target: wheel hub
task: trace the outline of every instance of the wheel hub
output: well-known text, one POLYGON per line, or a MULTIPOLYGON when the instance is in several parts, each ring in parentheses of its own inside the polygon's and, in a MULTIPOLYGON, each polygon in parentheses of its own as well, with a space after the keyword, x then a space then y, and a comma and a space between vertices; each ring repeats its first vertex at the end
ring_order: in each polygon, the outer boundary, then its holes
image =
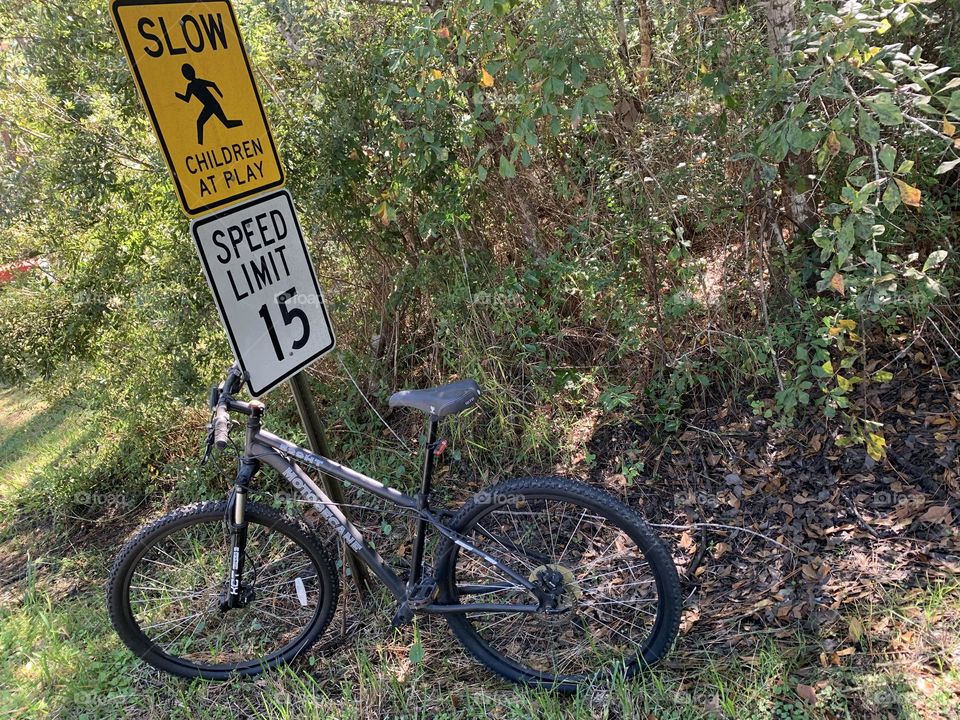
POLYGON ((583 593, 571 570, 564 566, 557 564, 544 564, 533 570, 528 579, 542 592, 546 599, 545 605, 548 612, 554 613, 572 610, 583 593))
POLYGON ((220 594, 219 599, 219 608, 223 613, 233 609, 244 607, 255 599, 255 592, 253 586, 241 586, 237 597, 233 598, 229 593, 225 592, 220 594))

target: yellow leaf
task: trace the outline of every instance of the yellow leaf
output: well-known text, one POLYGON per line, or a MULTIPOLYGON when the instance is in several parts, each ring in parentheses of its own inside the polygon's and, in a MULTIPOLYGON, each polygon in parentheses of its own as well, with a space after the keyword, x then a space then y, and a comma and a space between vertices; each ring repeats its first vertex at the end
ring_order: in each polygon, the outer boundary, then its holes
POLYGON ((381 206, 379 213, 381 223, 385 226, 389 225, 388 205, 385 202, 381 204, 381 206))
POLYGON ((832 375, 834 371, 831 360, 827 359, 821 366, 821 369, 826 373, 832 375))
POLYGON ((829 328, 828 332, 829 336, 834 337, 838 336, 842 333, 842 328, 836 326, 829 328))
POLYGON ((884 34, 889 31, 892 27, 891 23, 885 17, 879 24, 876 30, 877 34, 884 34))
POLYGON ((865 63, 874 57, 879 53, 881 48, 873 46, 863 53, 863 62, 865 63))
POLYGON ((865 629, 862 621, 856 618, 852 618, 849 622, 848 626, 849 636, 853 641, 859 642, 863 636, 865 629))
POLYGON ((448 39, 450 36, 450 32, 447 27, 443 26, 436 30, 436 34, 439 38, 444 39, 448 39))
POLYGON ((841 145, 835 131, 831 131, 828 135, 826 141, 827 147, 831 153, 835 155, 841 151, 841 145))
POLYGON ((855 330, 857 326, 856 321, 851 319, 842 319, 838 321, 837 325, 841 328, 848 330, 855 330))
POLYGON ((846 392, 852 389, 853 383, 849 380, 843 376, 838 374, 836 377, 837 385, 841 391, 846 392))
POLYGON ((434 80, 438 80, 442 78, 442 73, 441 71, 437 69, 433 69, 431 72, 431 78, 434 80))
POLYGON ((866 440, 866 449, 869 456, 875 461, 880 461, 884 458, 886 451, 886 443, 884 437, 878 434, 872 433, 867 433, 866 440))
POLYGON ((494 83, 494 78, 485 68, 481 68, 481 73, 480 86, 488 88, 493 87, 494 83))
POLYGON ((844 279, 841 273, 837 272, 832 276, 830 283, 831 288, 833 289, 841 295, 845 295, 844 279))
POLYGON ((956 131, 956 126, 944 117, 943 124, 943 133, 948 136, 952 137, 956 131))
POLYGON ((914 207, 919 207, 921 203, 921 191, 917 188, 910 185, 899 178, 894 178, 900 192, 902 202, 906 205, 914 207))

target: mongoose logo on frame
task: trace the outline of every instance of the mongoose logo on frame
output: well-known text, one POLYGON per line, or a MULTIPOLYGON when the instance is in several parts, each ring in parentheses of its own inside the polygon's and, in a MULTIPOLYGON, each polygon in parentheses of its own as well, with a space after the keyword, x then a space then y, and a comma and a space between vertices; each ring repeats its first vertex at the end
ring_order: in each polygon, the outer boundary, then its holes
POLYGON ((195 216, 284 184, 284 174, 229 0, 186 2, 175 0, 112 0, 112 14, 138 88, 162 148, 185 214, 195 216))

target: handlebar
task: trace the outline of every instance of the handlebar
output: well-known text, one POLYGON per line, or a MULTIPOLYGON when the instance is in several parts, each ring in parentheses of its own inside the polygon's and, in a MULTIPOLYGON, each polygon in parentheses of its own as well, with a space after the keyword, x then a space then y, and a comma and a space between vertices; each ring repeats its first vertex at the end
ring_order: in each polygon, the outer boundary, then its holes
POLYGON ((222 450, 226 447, 229 430, 229 416, 223 397, 216 409, 214 420, 214 442, 218 449, 222 450))
POLYGON ((214 416, 212 421, 213 441, 219 450, 226 448, 230 426, 229 409, 234 405, 232 395, 241 389, 243 382, 243 376, 239 367, 235 364, 229 369, 226 377, 219 387, 211 390, 209 403, 214 411, 214 416))

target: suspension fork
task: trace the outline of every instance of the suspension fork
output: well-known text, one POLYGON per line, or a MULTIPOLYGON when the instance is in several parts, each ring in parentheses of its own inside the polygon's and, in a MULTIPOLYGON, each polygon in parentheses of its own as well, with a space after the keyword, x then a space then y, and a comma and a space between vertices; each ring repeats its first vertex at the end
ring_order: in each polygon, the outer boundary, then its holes
POLYGON ((246 434, 245 453, 240 462, 240 466, 231 492, 228 499, 225 521, 230 534, 229 572, 227 582, 227 592, 221 596, 220 607, 224 610, 242 607, 252 599, 251 589, 243 586, 242 582, 245 563, 248 525, 245 514, 247 497, 251 480, 259 469, 260 461, 250 456, 249 452, 253 439, 260 430, 263 406, 255 401, 251 406, 251 415, 247 423, 246 434))
POLYGON ((244 457, 241 461, 241 465, 228 500, 225 521, 230 534, 229 570, 227 582, 227 592, 221 598, 221 609, 226 610, 244 606, 249 599, 248 594, 242 583, 245 562, 248 526, 245 515, 246 503, 250 480, 258 469, 259 460, 244 457))

